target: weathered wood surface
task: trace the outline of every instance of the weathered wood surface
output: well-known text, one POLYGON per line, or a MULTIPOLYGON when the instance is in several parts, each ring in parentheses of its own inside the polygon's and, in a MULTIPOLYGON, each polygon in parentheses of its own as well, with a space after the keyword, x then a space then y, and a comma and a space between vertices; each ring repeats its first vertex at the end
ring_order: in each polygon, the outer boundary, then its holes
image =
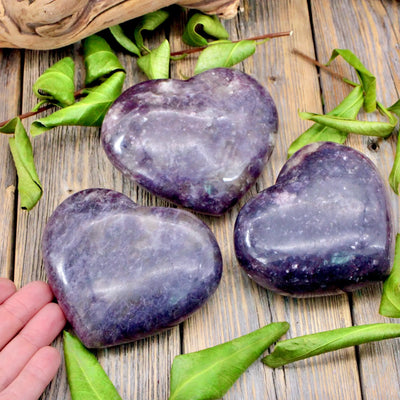
POLYGON ((5 0, 0 2, 0 47, 19 48, 41 50, 60 48, 74 43, 109 26, 119 24, 140 16, 177 3, 182 6, 191 8, 195 7, 206 13, 215 14, 225 18, 233 17, 236 13, 237 7, 240 0, 210 0, 204 1, 182 0, 178 1, 170 0, 84 0, 60 0, 56 1, 40 0, 20 1, 14 2, 5 0))
MULTIPOLYGON (((207 305, 181 325, 167 332, 135 343, 97 351, 97 356, 124 399, 145 400, 163 400, 169 397, 169 368, 175 355, 208 347, 249 332, 272 321, 288 321, 291 325, 288 337, 342 327, 387 320, 378 315, 381 287, 377 285, 348 295, 306 299, 285 298, 262 289, 248 279, 240 269, 234 256, 232 236, 234 221, 241 206, 254 194, 272 184, 285 161, 288 145, 310 125, 298 117, 297 110, 317 112, 330 111, 349 92, 350 88, 291 53, 294 48, 323 62, 327 61, 333 48, 350 48, 377 77, 378 98, 388 106, 400 97, 400 3, 395 0, 294 0, 242 1, 242 7, 236 19, 224 22, 233 40, 271 32, 294 30, 293 37, 277 39, 257 48, 256 54, 237 67, 256 77, 271 93, 276 102, 280 119, 279 136, 270 162, 255 186, 235 208, 221 218, 201 217, 215 233, 223 254, 224 272, 220 286, 207 305)), ((0 275, 13 278, 19 286, 36 279, 46 280, 40 250, 41 237, 46 220, 58 204, 73 192, 90 187, 106 187, 121 191, 142 205, 168 205, 125 179, 110 165, 99 144, 99 130, 93 128, 62 127, 34 139, 35 159, 45 192, 37 207, 28 214, 20 210, 15 192, 16 179, 5 137, 1 137, 0 149, 3 165, 0 175, 1 214, 0 275)), ((400 339, 361 346, 320 356, 273 370, 258 362, 252 365, 225 396, 224 400, 305 399, 400 399, 400 339)), ((80 43, 55 51, 0 51, 0 79, 2 86, 0 116, 4 119, 31 108, 36 102, 31 90, 32 84, 47 67, 66 55, 72 55, 81 66, 76 78, 78 86, 84 79, 80 43)), ((395 141, 372 140, 351 135, 347 142, 373 159, 386 180, 393 162, 395 141)), ((70 400, 64 366, 41 399, 70 400)), ((158 43, 168 34, 173 50, 184 48, 180 39, 183 28, 183 17, 175 16, 170 31, 152 37, 151 45, 158 43)), ((137 70, 135 59, 121 53, 120 58, 127 70, 126 87, 146 78, 137 70)), ((191 76, 195 63, 195 56, 172 65, 172 77, 191 76)), ((335 71, 355 79, 354 73, 340 59, 331 66, 335 71)), ((397 225, 399 214, 399 199, 391 193, 397 225)), ((62 351, 62 344, 59 338, 55 345, 62 351)))

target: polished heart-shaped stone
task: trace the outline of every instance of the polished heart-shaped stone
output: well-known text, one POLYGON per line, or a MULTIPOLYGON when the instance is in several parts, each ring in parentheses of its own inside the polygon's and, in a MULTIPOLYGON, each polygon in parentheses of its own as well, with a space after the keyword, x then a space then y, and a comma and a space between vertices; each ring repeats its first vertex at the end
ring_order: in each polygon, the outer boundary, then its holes
POLYGON ((152 193, 195 211, 218 216, 233 206, 255 181, 260 174, 273 149, 278 123, 277 111, 271 96, 258 82, 248 75, 236 70, 220 68, 204 72, 186 81, 174 80, 152 80, 140 83, 126 90, 115 102, 109 110, 104 120, 101 131, 102 144, 107 155, 113 164, 125 174, 152 193))
POLYGON ((110 346, 143 338, 178 324, 203 305, 218 286, 222 272, 222 262, 220 250, 214 236, 208 227, 195 216, 186 211, 157 207, 140 207, 123 194, 108 189, 89 189, 74 194, 59 205, 50 218, 45 229, 42 245, 44 263, 49 283, 63 311, 84 345, 90 348, 110 346))
POLYGON ((383 280, 389 274, 393 257, 394 237, 391 207, 383 181, 373 163, 359 152, 346 146, 327 142, 321 142, 306 146, 293 155, 284 166, 277 179, 276 184, 261 192, 241 209, 235 224, 235 247, 238 260, 249 276, 264 287, 284 295, 302 296, 334 294, 354 290, 371 282, 383 280))

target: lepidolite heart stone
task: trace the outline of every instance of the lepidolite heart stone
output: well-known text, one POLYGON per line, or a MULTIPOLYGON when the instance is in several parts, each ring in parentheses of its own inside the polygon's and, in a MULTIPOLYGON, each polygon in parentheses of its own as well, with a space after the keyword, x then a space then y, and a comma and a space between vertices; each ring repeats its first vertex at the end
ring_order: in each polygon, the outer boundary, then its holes
POLYGON ((104 119, 101 136, 104 149, 114 166, 142 186, 157 195, 196 211, 214 215, 222 214, 235 204, 259 176, 273 149, 278 123, 277 111, 271 96, 255 79, 239 71, 221 68, 206 71, 186 81, 174 80, 153 80, 140 83, 125 91, 114 103, 104 119))
POLYGON ((43 238, 43 256, 49 283, 63 311, 84 345, 91 348, 110 346, 143 338, 180 323, 201 306, 217 288, 222 272, 222 263, 220 251, 213 234, 205 224, 188 212, 174 209, 140 207, 123 194, 105 189, 88 189, 73 195, 59 205, 47 223, 43 238))
POLYGON ((371 282, 383 280, 389 274, 393 255, 394 238, 391 209, 384 183, 372 162, 356 150, 335 143, 323 142, 306 146, 293 155, 282 169, 275 184, 259 194, 241 209, 235 225, 235 247, 238 260, 249 276, 264 287, 285 295, 301 296, 333 294, 354 290, 371 282))

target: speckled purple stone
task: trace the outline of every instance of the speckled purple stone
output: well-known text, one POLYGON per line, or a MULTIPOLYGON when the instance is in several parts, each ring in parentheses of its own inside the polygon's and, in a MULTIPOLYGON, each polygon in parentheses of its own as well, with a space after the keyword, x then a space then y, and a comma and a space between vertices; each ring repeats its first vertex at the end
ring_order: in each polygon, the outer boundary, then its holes
POLYGON ((278 123, 277 111, 271 95, 253 78, 237 70, 220 68, 204 72, 186 81, 174 80, 152 80, 135 85, 123 93, 108 111, 102 126, 102 144, 109 159, 119 170, 150 191, 175 203, 202 213, 219 215, 231 208, 249 188, 260 174, 273 149, 278 123))
POLYGON ((188 212, 177 209, 140 207, 123 194, 105 189, 88 189, 72 195, 58 207, 48 221, 43 238, 43 256, 49 283, 63 311, 84 345, 90 348, 110 346, 143 338, 180 323, 201 306, 217 288, 222 272, 222 261, 220 251, 213 234, 205 224, 188 212))
POLYGON ((321 142, 306 146, 293 155, 282 169, 275 184, 259 194, 241 209, 235 225, 235 247, 238 260, 249 276, 264 287, 284 295, 303 296, 332 294, 352 291, 369 283, 385 279, 390 271, 393 257, 394 237, 391 208, 383 181, 373 163, 358 151, 335 143, 321 142))

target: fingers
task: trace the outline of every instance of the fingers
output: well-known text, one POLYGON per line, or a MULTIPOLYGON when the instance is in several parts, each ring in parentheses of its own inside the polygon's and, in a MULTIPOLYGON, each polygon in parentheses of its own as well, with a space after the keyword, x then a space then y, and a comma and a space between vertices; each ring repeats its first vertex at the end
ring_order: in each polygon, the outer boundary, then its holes
POLYGON ((58 335, 64 326, 66 322, 64 315, 58 305, 54 303, 49 303, 40 310, 28 323, 15 338, 8 343, 0 353, 0 392, 8 386, 16 377, 37 351, 41 348, 50 344, 58 335))
POLYGON ((0 306, 0 351, 15 335, 41 308, 52 300, 53 295, 48 285, 43 282, 37 281, 28 284, 7 298, 0 306))
POLYGON ((6 278, 0 278, 0 305, 8 298, 17 291, 14 283, 10 280, 6 278))
POLYGON ((60 355, 56 349, 52 347, 43 347, 35 353, 26 366, 17 377, 5 390, 0 393, 0 400, 37 400, 50 382, 56 374, 61 361, 60 355))

